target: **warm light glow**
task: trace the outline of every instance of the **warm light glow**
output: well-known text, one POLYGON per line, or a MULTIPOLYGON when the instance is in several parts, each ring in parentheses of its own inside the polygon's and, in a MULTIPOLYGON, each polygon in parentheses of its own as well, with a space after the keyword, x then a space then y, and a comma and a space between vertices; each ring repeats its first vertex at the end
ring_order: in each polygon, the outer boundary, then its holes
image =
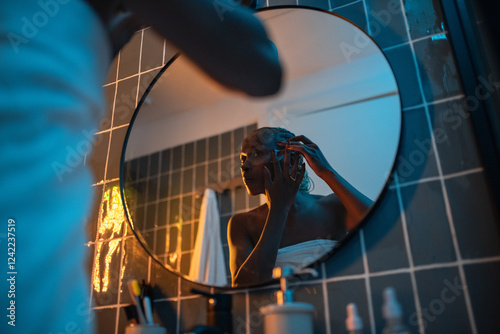
POLYGON ((94 290, 97 292, 104 292, 108 291, 110 279, 110 266, 114 254, 118 252, 121 239, 115 239, 123 236, 121 234, 125 219, 119 188, 118 186, 114 186, 111 188, 106 190, 103 197, 101 211, 101 219, 98 231, 98 238, 93 277, 94 290), (101 272, 101 267, 100 263, 103 244, 103 240, 113 239, 108 244, 108 251, 104 258, 104 272, 101 272))

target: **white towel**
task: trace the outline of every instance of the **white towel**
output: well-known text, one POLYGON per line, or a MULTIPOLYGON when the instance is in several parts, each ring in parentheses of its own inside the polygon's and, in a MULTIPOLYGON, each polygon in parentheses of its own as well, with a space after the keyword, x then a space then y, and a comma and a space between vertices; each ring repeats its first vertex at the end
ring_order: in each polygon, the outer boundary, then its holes
POLYGON ((222 246, 220 232, 220 219, 215 192, 211 189, 207 188, 204 193, 201 208, 199 225, 194 249, 191 261, 189 277, 194 281, 205 284, 219 286, 225 286, 229 283, 227 281, 226 266, 222 246))
POLYGON ((324 256, 332 250, 338 242, 334 240, 322 239, 315 239, 312 240, 289 246, 279 249, 276 262, 275 267, 279 267, 292 266, 295 270, 299 270, 310 265, 324 256))

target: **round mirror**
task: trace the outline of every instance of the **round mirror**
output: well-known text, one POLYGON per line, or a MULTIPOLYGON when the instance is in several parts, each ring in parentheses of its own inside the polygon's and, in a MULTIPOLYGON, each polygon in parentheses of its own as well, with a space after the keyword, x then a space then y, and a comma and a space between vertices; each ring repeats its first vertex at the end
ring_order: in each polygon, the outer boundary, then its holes
MULTIPOLYGON (((225 88, 214 82, 182 55, 165 66, 143 96, 130 125, 122 154, 121 183, 123 200, 130 225, 141 243, 157 262, 186 279, 213 286, 231 287, 227 226, 231 217, 265 204, 263 195, 249 196, 241 177, 240 151, 243 140, 257 128, 266 127, 286 128, 297 135, 304 135, 317 145, 336 172, 354 189, 368 200, 369 205, 357 221, 353 222, 344 234, 337 236, 334 245, 316 248, 316 256, 302 262, 304 267, 335 252, 357 228, 382 192, 392 169, 399 144, 401 124, 401 108, 396 80, 386 58, 370 37, 354 24, 329 12, 303 7, 275 7, 258 11, 256 15, 261 19, 278 51, 284 70, 283 87, 277 95, 265 98, 252 98, 225 88)), ((312 186, 310 194, 327 196, 333 190, 306 165, 312 186)))

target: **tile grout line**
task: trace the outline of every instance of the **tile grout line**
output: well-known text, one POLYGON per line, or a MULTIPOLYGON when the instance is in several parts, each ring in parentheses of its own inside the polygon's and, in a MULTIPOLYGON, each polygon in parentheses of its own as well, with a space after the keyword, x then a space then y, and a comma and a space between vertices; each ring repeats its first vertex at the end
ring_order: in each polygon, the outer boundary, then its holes
MULTIPOLYGON (((332 11, 348 7, 356 3, 363 2, 365 1, 363 0, 359 0, 355 1, 342 5, 334 7, 332 7, 331 2, 330 0, 329 1, 329 5, 330 11, 332 11)), ((366 9, 365 7, 365 11, 366 13, 366 9)))
POLYGON ((245 317, 246 327, 245 329, 247 334, 250 334, 250 304, 249 291, 247 288, 245 291, 245 304, 246 308, 245 317))
POLYGON ((367 27, 367 32, 366 32, 371 38, 371 28, 369 22, 370 24, 368 9, 366 2, 366 0, 363 0, 363 9, 364 7, 365 16, 367 27))
MULTIPOLYGON (((389 189, 404 188, 409 186, 430 182, 437 181, 441 180, 440 179, 439 175, 434 177, 429 177, 420 179, 416 181, 412 181, 399 184, 398 185, 397 187, 394 185, 389 186, 389 189)), ((485 168, 479 167, 460 172, 453 173, 445 175, 444 174, 442 179, 447 180, 460 177, 462 176, 474 174, 483 172, 485 168)))
MULTIPOLYGON (((417 79, 421 95, 424 101, 426 118, 436 161, 436 166, 438 170, 445 207, 455 252, 458 262, 458 266, 459 274, 464 286, 464 296, 472 333, 476 334, 477 330, 471 304, 470 297, 464 272, 463 265, 461 262, 461 256, 456 235, 450 204, 442 170, 441 163, 431 122, 429 110, 429 104, 425 97, 421 75, 417 75, 417 79)), ((404 14, 403 17, 407 30, 408 39, 410 43, 414 64, 417 70, 417 73, 420 73, 419 66, 414 47, 414 42, 411 38, 409 31, 409 24, 406 16, 404 14)), ((403 9, 404 8, 404 4, 403 0, 400 0, 403 9)))
MULTIPOLYGON (((120 240, 121 246, 121 256, 120 263, 119 278, 117 294, 117 305, 121 304, 121 298, 122 282, 123 274, 122 276, 122 271, 124 267, 124 264, 123 264, 125 256, 125 238, 122 238, 121 242, 120 240)), ((116 309, 116 311, 115 334, 120 334, 118 333, 119 321, 119 313, 120 307, 118 306, 116 309)))
POLYGON ((394 179, 396 187, 396 192, 398 203, 400 210, 401 223, 402 227, 406 250, 409 267, 409 271, 413 294, 414 296, 414 301, 417 314, 419 333, 425 333, 425 329, 422 316, 421 305, 420 298, 418 292, 418 288, 415 275, 415 268, 413 260, 413 256, 410 242, 409 237, 408 228, 404 206, 402 198, 401 189, 399 186, 399 179, 397 173, 394 173, 394 179))
POLYGON ((177 279, 177 306, 176 327, 176 333, 179 334, 180 334, 180 330, 181 314, 181 279, 180 275, 177 279))
MULTIPOLYGON (((118 83, 132 78, 137 77, 141 74, 145 74, 162 68, 164 66, 158 66, 151 69, 146 70, 142 72, 138 72, 137 74, 130 75, 130 76, 118 79, 118 74, 116 79, 116 80, 105 84, 101 87, 106 87, 110 86, 114 84, 118 84, 118 83)), ((118 73, 118 69, 117 72, 118 73)))
POLYGON ((325 317, 326 334, 331 334, 331 322, 330 318, 329 301, 328 290, 326 280, 326 269, 325 262, 322 262, 321 264, 322 278, 321 283, 323 290, 324 315, 325 317))
POLYGON ((363 277, 365 284, 366 291, 367 297, 367 303, 369 315, 371 333, 376 334, 376 330, 374 313, 372 295, 370 283, 370 278, 369 274, 370 274, 367 255, 365 242, 364 235, 364 229, 360 229, 358 233, 360 237, 360 244, 362 255, 363 264, 364 272, 363 277))
MULTIPOLYGON (((99 211, 97 220, 96 225, 97 223, 96 234, 94 240, 95 244, 97 244, 97 237, 99 233, 100 223, 101 225, 102 204, 102 200, 105 194, 105 185, 103 185, 99 202, 99 211)), ((94 282, 95 276, 94 278, 95 272, 95 263, 97 252, 97 247, 94 247, 93 267, 92 268, 90 287, 90 294, 89 307, 91 307, 94 293, 93 294, 94 287, 93 289, 94 282)), ((115 85, 115 91, 111 113, 111 125, 113 120, 116 99, 117 89, 117 85, 115 85)), ((108 149, 104 169, 104 175, 103 179, 106 179, 106 175, 109 152, 110 139, 108 143, 108 149)), ((121 56, 121 51, 118 54, 116 75, 115 77, 117 80, 118 76, 119 67, 121 56)))

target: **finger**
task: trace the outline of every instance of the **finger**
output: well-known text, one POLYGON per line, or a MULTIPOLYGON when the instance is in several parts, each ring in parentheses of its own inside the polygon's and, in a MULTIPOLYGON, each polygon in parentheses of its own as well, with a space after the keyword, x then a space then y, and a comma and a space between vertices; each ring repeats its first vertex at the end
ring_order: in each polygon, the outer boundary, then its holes
POLYGON ((289 151, 285 149, 284 166, 283 170, 283 174, 287 179, 290 175, 290 157, 291 155, 289 151))
POLYGON ((296 177, 297 174, 299 170, 299 163, 301 154, 298 152, 290 152, 290 154, 294 154, 294 159, 292 169, 290 173, 291 176, 296 177))
POLYGON ((296 178, 296 181, 298 185, 300 185, 304 177, 306 168, 305 167, 305 163, 302 163, 299 170, 299 174, 296 178))
POLYGON ((300 141, 301 141, 305 144, 313 144, 313 142, 307 137, 303 135, 299 135, 288 139, 287 142, 300 141))

